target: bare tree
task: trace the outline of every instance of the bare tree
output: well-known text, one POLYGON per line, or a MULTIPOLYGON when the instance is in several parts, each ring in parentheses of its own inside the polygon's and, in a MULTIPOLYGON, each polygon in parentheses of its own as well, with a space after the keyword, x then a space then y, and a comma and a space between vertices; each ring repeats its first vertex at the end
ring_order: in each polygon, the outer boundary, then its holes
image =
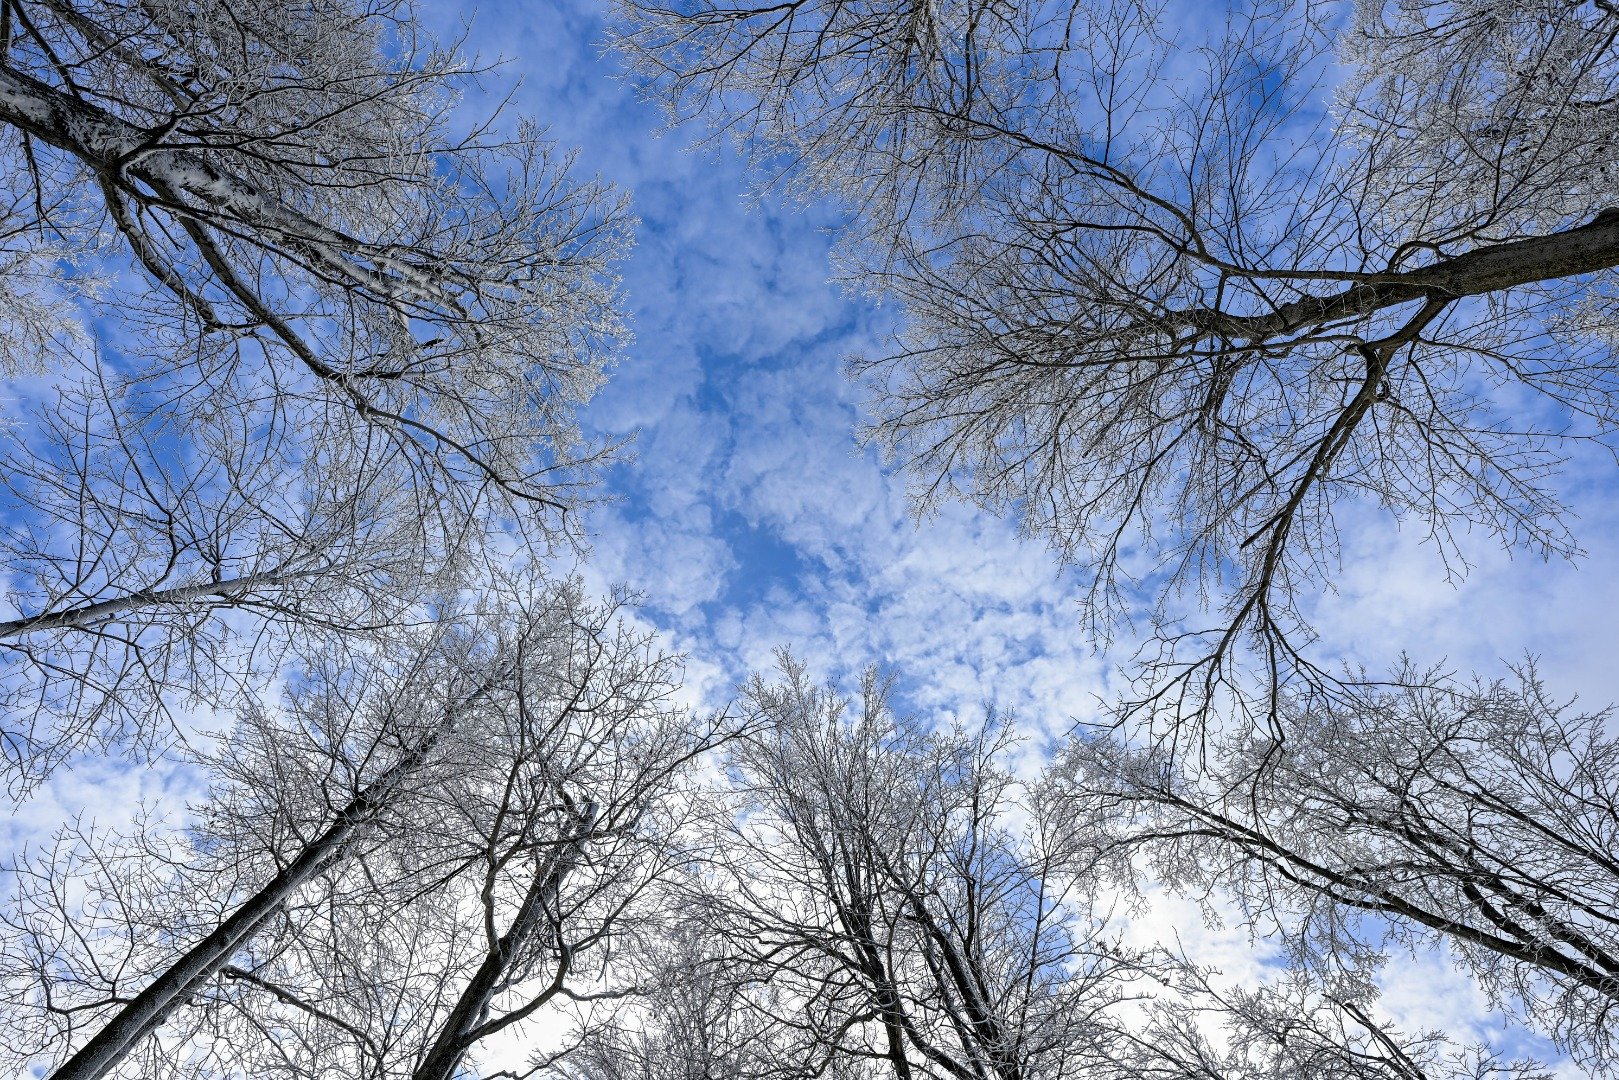
POLYGON ((596 1017, 546 1062, 556 1073, 577 1080, 789 1080, 859 1072, 794 1038, 793 1033, 771 1018, 790 1013, 787 995, 771 985, 768 976, 733 962, 732 942, 694 914, 689 900, 695 884, 673 875, 663 893, 669 902, 660 919, 661 932, 636 938, 624 960, 640 973, 642 992, 624 1000, 608 1015, 596 1017))
POLYGON ((1020 830, 1016 783, 994 762, 1009 733, 993 721, 981 731, 932 734, 889 711, 884 683, 868 672, 856 703, 812 683, 798 664, 786 658, 781 683, 750 683, 743 702, 767 721, 762 733, 739 743, 733 755, 739 801, 731 827, 707 866, 705 890, 689 906, 722 946, 710 963, 726 982, 772 990, 742 994, 743 1007, 765 1010, 790 1063, 816 1076, 833 1066, 879 1069, 900 1080, 925 1077, 976 1080, 1077 1077, 1108 1060, 1122 1022, 1115 1011, 1133 983, 1154 974, 1154 958, 1121 947, 1090 896, 1054 872, 1038 821, 1020 830))
POLYGON ((1266 674, 1263 712, 1290 673, 1333 682, 1306 654, 1311 628, 1295 601, 1311 587, 1329 584, 1338 541, 1334 510, 1360 501, 1424 528, 1462 572, 1458 534, 1478 528, 1540 553, 1575 553, 1549 478, 1568 439, 1609 439, 1615 429, 1614 286, 1619 244, 1611 151, 1619 119, 1619 15, 1610 3, 1358 2, 1348 19, 1336 4, 1275 0, 1195 19, 1131 0, 936 4, 825 0, 767 2, 624 0, 619 43, 633 67, 665 93, 675 112, 732 131, 794 190, 842 196, 852 213, 842 257, 849 281, 902 303, 906 321, 893 355, 855 362, 878 415, 869 435, 906 465, 922 509, 955 492, 1007 513, 1094 574, 1091 612, 1103 627, 1139 584, 1154 596, 1162 649, 1148 653, 1146 700, 1201 710, 1255 657, 1266 674))
MULTIPOLYGON (((526 717, 525 693, 549 723, 569 720, 567 698, 561 716, 542 712, 557 700, 540 695, 581 676, 572 707, 601 707, 590 695, 604 671, 666 690, 667 663, 610 628, 618 605, 590 606, 573 583, 509 592, 504 601, 445 620, 391 646, 316 657, 289 689, 285 709, 249 712, 207 764, 219 778, 214 795, 185 834, 119 842, 92 834, 58 847, 58 859, 25 861, 19 868, 25 883, 7 918, 6 976, 17 1060, 43 1054, 60 1060, 55 1078, 113 1075, 134 1053, 184 1063, 185 1056, 149 1037, 163 1029, 186 1031, 175 1010, 206 1019, 226 983, 252 984, 260 949, 290 950, 311 923, 341 911, 379 920, 416 892, 433 893, 480 861, 463 836, 440 828, 447 793, 479 793, 502 749, 496 718, 526 717)), ((556 848, 521 830, 514 839, 498 817, 489 844, 510 843, 509 860, 556 848)), ((592 745, 604 768, 631 768, 613 745, 592 745)))
POLYGON ((490 786, 484 806, 462 806, 466 835, 478 837, 476 891, 484 924, 468 969, 453 974, 462 981, 452 1006, 436 1023, 431 1044, 410 1073, 412 1080, 453 1080, 477 1043, 529 1018, 555 999, 577 1002, 618 998, 644 989, 646 973, 610 961, 623 940, 657 930, 651 888, 672 872, 686 853, 671 842, 689 811, 676 786, 693 759, 735 736, 737 729, 725 713, 701 721, 666 700, 675 687, 668 657, 653 664, 620 641, 598 661, 602 670, 583 669, 593 680, 559 687, 574 694, 554 721, 525 686, 524 711, 513 723, 511 759, 500 787, 490 786))
POLYGON ((555 1011, 556 1005, 618 998, 638 990, 645 975, 613 960, 625 941, 646 933, 655 911, 648 894, 680 855, 668 842, 685 812, 681 775, 693 760, 735 732, 724 713, 702 723, 668 699, 677 687, 675 658, 653 652, 646 635, 594 619, 559 664, 521 665, 511 702, 487 712, 462 747, 448 779, 415 801, 416 822, 400 852, 410 872, 386 875, 414 887, 383 893, 355 878, 327 883, 302 918, 289 919, 224 970, 219 1004, 210 1016, 209 1039, 229 1068, 263 1076, 406 1077, 416 1080, 451 1080, 472 1067, 479 1044, 555 1011), (435 870, 423 885, 423 862, 435 870))
POLYGON ((253 697, 290 652, 310 651, 317 637, 330 643, 423 618, 420 603, 435 592, 453 591, 474 566, 467 521, 456 525, 457 507, 428 508, 406 475, 374 476, 361 489, 343 490, 362 477, 331 452, 308 463, 324 477, 306 486, 254 451, 194 463, 172 460, 169 448, 184 441, 186 432, 127 424, 103 385, 70 405, 64 394, 47 426, 29 431, 30 451, 0 457, 0 469, 19 515, 3 533, 10 569, 36 586, 13 590, 10 602, 19 609, 43 593, 63 601, 0 624, 0 709, 4 709, 3 768, 15 788, 39 779, 71 753, 131 744, 153 751, 166 744, 171 705, 199 699, 216 708, 253 697))
POLYGON ((1219 986, 1207 972, 1187 966, 1176 994, 1155 1000, 1133 1041, 1127 1076, 1221 1080, 1272 1077, 1294 1080, 1497 1080, 1545 1080, 1550 1074, 1530 1059, 1508 1059, 1484 1045, 1461 1046, 1434 1030, 1409 1037, 1376 1017, 1370 1000, 1350 992, 1325 990, 1297 969, 1254 991, 1219 986), (1218 1023, 1224 1040, 1211 1040, 1208 1028, 1218 1023))
POLYGON ((491 117, 460 117, 452 108, 465 65, 425 36, 407 3, 324 0, 313 5, 7 0, 0 10, 0 162, 12 194, 0 215, 12 308, 0 350, 11 371, 43 370, 46 389, 22 385, 5 434, 6 499, 0 545, 12 614, 0 621, 10 774, 30 779, 57 755, 128 728, 146 737, 174 690, 213 693, 276 661, 241 653, 283 643, 296 622, 358 631, 388 619, 382 599, 416 595, 491 529, 514 528, 542 546, 572 532, 561 511, 581 505, 600 449, 582 445, 571 412, 596 389, 620 329, 611 264, 624 247, 628 222, 622 201, 597 182, 579 182, 531 124, 497 138, 491 117))
POLYGON ((1365 693, 1358 702, 1300 709, 1287 716, 1291 737, 1281 745, 1249 735, 1224 742, 1205 769, 1194 772, 1159 750, 1134 750, 1108 737, 1078 741, 1064 754, 1051 795, 1053 813, 1069 817, 1076 859, 1110 867, 1117 882, 1132 883, 1131 853, 1143 853, 1155 878, 1200 897, 1222 888, 1235 898, 1255 931, 1285 941, 1298 962, 1363 982, 1389 945, 1447 946, 1498 1002, 1518 1005, 1529 1021, 1594 1070, 1612 1067, 1619 981, 1619 745, 1602 714, 1580 714, 1549 699, 1531 673, 1518 685, 1455 686, 1403 672, 1404 681, 1436 683, 1430 688, 1365 693))
POLYGON ((1206 773, 1176 747, 1084 740, 1068 754, 1076 846, 1132 881, 1127 852, 1148 850, 1158 875, 1196 891, 1233 887, 1263 930, 1284 932, 1298 958, 1348 976, 1377 958, 1383 917, 1399 940, 1451 944, 1485 984, 1590 1063, 1611 1064, 1614 941, 1612 742, 1598 718, 1561 714, 1535 690, 1371 690, 1318 668, 1301 597, 1332 583, 1339 511, 1363 503, 1425 529, 1458 574, 1466 568, 1458 534, 1474 529, 1543 554, 1575 554, 1550 477, 1573 440, 1612 442, 1619 400, 1613 374, 1619 232, 1612 157, 1619 100, 1619 9, 1608 3, 1395 2, 1238 4, 1205 20, 1134 2, 924 4, 806 0, 784 4, 625 0, 619 45, 681 118, 700 117, 732 133, 793 191, 842 197, 852 216, 840 258, 849 281, 901 303, 906 319, 892 355, 855 362, 878 413, 869 435, 910 469, 923 510, 956 493, 1009 513, 1094 574, 1090 610, 1104 628, 1141 585, 1154 598, 1159 645, 1145 654, 1143 707, 1213 748, 1206 773), (1263 737, 1211 708, 1252 666, 1259 668, 1263 737))
MULTIPOLYGON (((1305 972, 1288 969, 1255 990, 1231 986, 1214 972, 1165 956, 1159 957, 1166 980, 1120 1011, 1133 1011, 1129 1024, 1115 1031, 1108 1058, 1092 1061, 1081 1074, 1092 1080, 1440 1080, 1545 1080, 1550 1075, 1536 1061, 1507 1058, 1483 1044, 1461 1045, 1438 1030, 1406 1035, 1378 1016, 1374 1002, 1345 989, 1325 990, 1305 972)), ((701 1080, 777 1076, 870 1077, 883 1071, 870 1061, 835 1052, 824 1059, 780 1044, 781 1027, 752 1023, 767 1013, 745 999, 762 988, 720 981, 730 949, 726 942, 687 942, 699 946, 657 981, 646 1006, 626 1023, 592 1030, 592 1039, 557 1062, 557 1069, 580 1080, 701 1080)))

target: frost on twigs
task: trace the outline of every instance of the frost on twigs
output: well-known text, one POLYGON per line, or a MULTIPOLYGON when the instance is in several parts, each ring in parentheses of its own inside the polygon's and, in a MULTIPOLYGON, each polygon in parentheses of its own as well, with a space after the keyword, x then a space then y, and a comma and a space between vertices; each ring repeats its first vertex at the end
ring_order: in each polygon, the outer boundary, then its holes
POLYGON ((867 437, 906 471, 920 512, 958 496, 1014 517, 1088 579, 1087 628, 1105 635, 1141 615, 1161 641, 1136 668, 1146 686, 1135 705, 1193 729, 1235 705, 1274 728, 1282 688, 1302 681, 1335 690, 1314 653, 1308 599, 1334 584, 1345 516, 1369 509, 1425 534, 1455 576, 1466 572, 1470 532, 1543 557, 1577 555, 1553 478, 1565 455, 1585 439, 1608 446, 1619 425, 1619 387, 1611 360, 1619 219, 1613 208, 1619 13, 1610 3, 1414 2, 1274 0, 1193 13, 1126 0, 947 4, 621 0, 618 47, 675 115, 733 133, 788 190, 837 196, 850 208, 839 264, 851 286, 900 302, 905 317, 890 352, 854 361, 873 410, 867 437))
POLYGON ((280 700, 249 709, 203 761, 214 783, 181 832, 145 829, 124 837, 69 828, 52 849, 18 861, 14 895, 0 920, 0 1064, 23 1070, 52 1061, 61 1080, 159 1075, 378 1076, 439 1080, 465 1075, 485 1042, 564 1004, 623 994, 638 976, 615 962, 621 943, 645 932, 652 894, 680 857, 669 843, 689 809, 682 793, 693 760, 737 731, 727 714, 700 719, 674 704, 680 664, 628 623, 621 598, 590 602, 575 583, 510 582, 386 643, 305 655, 280 700))
POLYGON ((227 705, 244 672, 270 668, 294 625, 364 632, 434 592, 490 539, 514 532, 538 551, 575 542, 597 469, 613 448, 583 443, 573 413, 597 388, 623 334, 613 267, 630 227, 623 200, 600 182, 570 177, 570 162, 530 123, 469 122, 451 111, 466 65, 423 35, 408 4, 42 1, 7 4, 0 68, 0 167, 12 196, 0 211, 0 247, 12 303, 0 321, 0 366, 40 374, 8 395, 0 559, 9 610, 0 613, 9 778, 26 784, 56 756, 98 740, 150 745, 172 691, 227 705))
POLYGON ((1048 792, 1052 813, 1067 821, 1075 855, 1129 889, 1140 871, 1191 896, 1232 895, 1253 933, 1281 943, 1293 961, 1338 978, 1379 965, 1389 951, 1446 946, 1498 1004, 1515 1010, 1582 1064, 1600 1071, 1614 1060, 1614 1011, 1619 1008, 1619 813, 1619 746, 1607 712, 1585 713, 1550 698, 1530 667, 1512 682, 1459 684, 1422 672, 1398 671, 1389 689, 1361 691, 1354 699, 1289 705, 1287 742, 1242 732, 1220 740, 1199 768, 1155 749, 1132 748, 1113 736, 1078 740, 1064 751, 1048 792))

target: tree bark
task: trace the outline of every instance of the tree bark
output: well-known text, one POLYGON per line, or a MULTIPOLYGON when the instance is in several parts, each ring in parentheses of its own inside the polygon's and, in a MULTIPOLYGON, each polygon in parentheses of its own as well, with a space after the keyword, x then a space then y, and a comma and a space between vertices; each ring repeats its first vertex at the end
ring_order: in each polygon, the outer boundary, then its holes
POLYGON ((0 622, 0 640, 19 637, 35 631, 81 628, 134 609, 183 604, 210 597, 237 599, 257 590, 277 587, 313 574, 307 573, 250 575, 233 579, 165 589, 142 589, 124 595, 71 608, 44 612, 0 622))
POLYGON ((1536 282, 1563 279, 1619 266, 1619 213, 1607 210, 1584 225, 1548 235, 1481 247, 1413 270, 1385 274, 1367 273, 1364 280, 1331 295, 1303 297, 1282 305, 1265 315, 1238 316, 1207 308, 1167 314, 1160 323, 1170 329, 1187 329, 1255 342, 1329 322, 1363 316, 1416 301, 1436 298, 1451 299, 1482 295, 1536 282))
POLYGON ((196 151, 162 146, 159 132, 148 131, 100 107, 0 63, 0 120, 79 159, 99 176, 143 202, 156 203, 182 217, 221 217, 225 222, 245 224, 264 233, 264 246, 285 245, 327 272, 373 290, 383 302, 402 303, 418 298, 458 310, 458 299, 442 287, 433 270, 393 256, 280 202, 253 183, 218 166, 196 151), (177 204, 172 196, 184 194, 208 209, 177 204), (356 263, 351 257, 359 255, 387 272, 356 263), (131 179, 149 186, 151 192, 141 192, 131 179))
MULTIPOLYGON (((412 1074, 412 1080, 455 1080, 462 1059, 477 1041, 503 1026, 506 1018, 490 1023, 487 1017, 495 995, 507 985, 513 956, 540 930, 548 913, 554 911, 562 883, 576 865, 593 831, 598 809, 592 804, 585 804, 548 865, 536 876, 510 926, 491 946, 475 974, 461 994, 426 1055, 412 1074)), ((565 966, 560 968, 541 1001, 558 991, 566 974, 565 966)))
POLYGON ((152 1033, 197 984, 218 973, 296 891, 345 856, 346 848, 417 770, 460 715, 496 685, 498 674, 478 688, 456 707, 451 709, 423 740, 336 813, 333 823, 217 928, 191 948, 125 1006, 77 1052, 51 1074, 50 1080, 99 1080, 143 1039, 152 1033))

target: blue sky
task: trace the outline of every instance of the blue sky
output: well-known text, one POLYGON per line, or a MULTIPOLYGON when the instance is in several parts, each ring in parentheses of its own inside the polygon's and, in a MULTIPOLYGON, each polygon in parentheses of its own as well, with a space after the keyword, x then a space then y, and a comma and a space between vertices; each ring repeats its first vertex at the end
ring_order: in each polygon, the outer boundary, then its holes
MULTIPOLYGON (((828 254, 837 208, 751 198, 748 177, 726 147, 689 153, 692 131, 657 136, 664 120, 598 51, 604 33, 596 4, 480 7, 467 48, 484 59, 508 58, 490 88, 521 80, 513 108, 541 120, 560 144, 580 147, 579 166, 629 190, 642 226, 624 274, 636 339, 586 416, 588 424, 607 436, 637 432, 633 461, 614 470, 610 483, 620 501, 594 515, 595 548, 586 573, 600 581, 621 581, 646 594, 645 614, 693 657, 692 673, 710 695, 723 696, 745 671, 769 665, 773 648, 788 644, 822 670, 847 674, 873 661, 894 666, 922 710, 974 710, 985 701, 1015 708, 1069 702, 1054 724, 1086 710, 1102 687, 1099 658, 1074 645, 1074 588, 1037 544, 1018 542, 1013 525, 955 506, 920 527, 910 519, 900 484, 854 443, 858 392, 841 375, 846 356, 878 350, 892 314, 829 283, 828 254)), ((450 27, 458 13, 441 7, 435 12, 450 27)))

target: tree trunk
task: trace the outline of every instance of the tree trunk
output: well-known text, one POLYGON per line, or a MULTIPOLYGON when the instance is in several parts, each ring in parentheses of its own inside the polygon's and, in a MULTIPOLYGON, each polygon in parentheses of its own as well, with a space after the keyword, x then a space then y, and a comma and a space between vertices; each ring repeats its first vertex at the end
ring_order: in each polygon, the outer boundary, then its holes
MULTIPOLYGON (((547 912, 554 911, 564 878, 574 868, 593 830, 597 812, 595 805, 586 803, 554 857, 531 884, 510 927, 493 944, 453 1008, 423 1060, 412 1073, 412 1080, 455 1080, 462 1059, 478 1040, 505 1025, 503 1021, 486 1023, 494 996, 505 986, 513 956, 542 928, 547 912)), ((551 987, 534 1004, 541 1003, 558 990, 567 971, 559 969, 551 987)))
POLYGON ((427 736, 338 812, 330 826, 218 927, 190 949, 124 1007, 77 1052, 52 1073, 50 1080, 99 1080, 143 1039, 152 1033, 196 985, 219 972, 287 900, 322 871, 342 859, 350 843, 420 767, 457 718, 496 684, 498 676, 485 682, 457 707, 451 709, 427 736))

